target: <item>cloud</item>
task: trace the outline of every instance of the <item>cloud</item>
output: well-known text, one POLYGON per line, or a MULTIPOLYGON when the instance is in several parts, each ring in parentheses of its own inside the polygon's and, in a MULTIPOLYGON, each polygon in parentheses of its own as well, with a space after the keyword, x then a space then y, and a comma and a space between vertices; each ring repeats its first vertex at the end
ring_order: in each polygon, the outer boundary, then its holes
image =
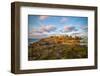
POLYGON ((64 26, 63 30, 65 31, 63 32, 68 32, 77 31, 77 29, 73 26, 64 26))
POLYGON ((57 28, 52 25, 45 25, 47 26, 42 25, 40 28, 40 31, 45 32, 50 32, 56 30, 56 29, 57 28))
POLYGON ((42 38, 46 37, 48 36, 42 33, 38 33, 32 32, 34 33, 29 33, 28 37, 31 38, 41 39, 42 38))
POLYGON ((83 31, 88 31, 88 25, 79 25, 79 28, 83 31))
POLYGON ((80 32, 75 32, 70 35, 74 36, 81 36, 83 34, 80 32))
POLYGON ((52 25, 41 25, 40 27, 36 29, 32 29, 31 33, 32 32, 38 33, 51 32, 56 30, 56 27, 52 25))
POLYGON ((32 31, 30 32, 35 33, 42 33, 42 31, 38 29, 32 29, 32 31))
POLYGON ((74 36, 86 37, 88 36, 88 33, 83 31, 75 31, 74 33, 73 31, 71 35, 74 36))
POLYGON ((88 26, 85 26, 81 29, 86 32, 88 31, 88 26))
POLYGON ((60 22, 63 23, 67 21, 68 19, 64 17, 63 17, 60 22))
POLYGON ((40 21, 41 20, 44 20, 48 18, 50 16, 39 16, 40 21))
POLYGON ((37 39, 43 38, 48 36, 51 32, 57 30, 55 29, 57 28, 52 25, 41 25, 40 27, 36 29, 32 29, 31 33, 30 31, 29 34, 29 38, 39 38, 37 39))

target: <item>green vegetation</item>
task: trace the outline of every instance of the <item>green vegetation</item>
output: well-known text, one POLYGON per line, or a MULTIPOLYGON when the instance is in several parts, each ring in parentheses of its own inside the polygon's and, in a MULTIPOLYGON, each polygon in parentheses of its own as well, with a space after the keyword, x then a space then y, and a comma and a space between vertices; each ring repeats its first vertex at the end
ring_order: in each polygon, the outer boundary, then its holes
POLYGON ((51 37, 43 39, 42 39, 39 41, 29 45, 28 48, 29 52, 28 50, 28 60, 45 60, 60 59, 70 59, 83 58, 87 58, 87 53, 88 55, 87 49, 88 51, 87 45, 80 45, 80 41, 79 43, 80 38, 77 37, 76 40, 74 37, 74 40, 71 36, 71 39, 68 39, 68 37, 51 37))

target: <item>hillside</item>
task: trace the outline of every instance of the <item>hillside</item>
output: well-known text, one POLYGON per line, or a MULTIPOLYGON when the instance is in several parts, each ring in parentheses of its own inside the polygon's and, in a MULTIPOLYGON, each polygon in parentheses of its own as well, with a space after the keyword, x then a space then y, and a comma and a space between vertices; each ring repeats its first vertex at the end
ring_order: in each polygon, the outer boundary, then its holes
POLYGON ((87 56, 87 46, 85 45, 80 45, 80 40, 83 39, 77 36, 74 37, 70 36, 49 36, 51 37, 41 39, 37 42, 35 42, 29 45, 28 50, 29 50, 28 57, 29 55, 29 60, 43 60, 58 59, 69 59, 82 58, 86 58, 87 56))

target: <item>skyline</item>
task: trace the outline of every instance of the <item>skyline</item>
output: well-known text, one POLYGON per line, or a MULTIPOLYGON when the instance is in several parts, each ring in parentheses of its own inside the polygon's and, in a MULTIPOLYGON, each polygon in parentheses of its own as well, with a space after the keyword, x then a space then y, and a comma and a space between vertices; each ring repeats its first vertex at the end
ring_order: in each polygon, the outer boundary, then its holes
POLYGON ((43 38, 54 35, 68 35, 75 36, 73 35, 82 36, 87 36, 88 30, 88 19, 87 17, 83 17, 67 16, 52 16, 48 15, 50 16, 44 15, 28 15, 28 38, 40 39, 43 38))

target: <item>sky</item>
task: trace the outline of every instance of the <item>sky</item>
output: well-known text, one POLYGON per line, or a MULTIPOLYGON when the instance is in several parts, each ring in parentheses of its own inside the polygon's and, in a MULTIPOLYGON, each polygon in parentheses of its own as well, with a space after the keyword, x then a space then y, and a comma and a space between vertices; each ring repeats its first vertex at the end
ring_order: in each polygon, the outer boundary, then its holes
POLYGON ((88 28, 88 19, 87 17, 83 17, 67 16, 58 16, 42 15, 28 15, 28 38, 32 38, 39 39, 54 35, 64 35, 79 36, 87 36, 88 28))

